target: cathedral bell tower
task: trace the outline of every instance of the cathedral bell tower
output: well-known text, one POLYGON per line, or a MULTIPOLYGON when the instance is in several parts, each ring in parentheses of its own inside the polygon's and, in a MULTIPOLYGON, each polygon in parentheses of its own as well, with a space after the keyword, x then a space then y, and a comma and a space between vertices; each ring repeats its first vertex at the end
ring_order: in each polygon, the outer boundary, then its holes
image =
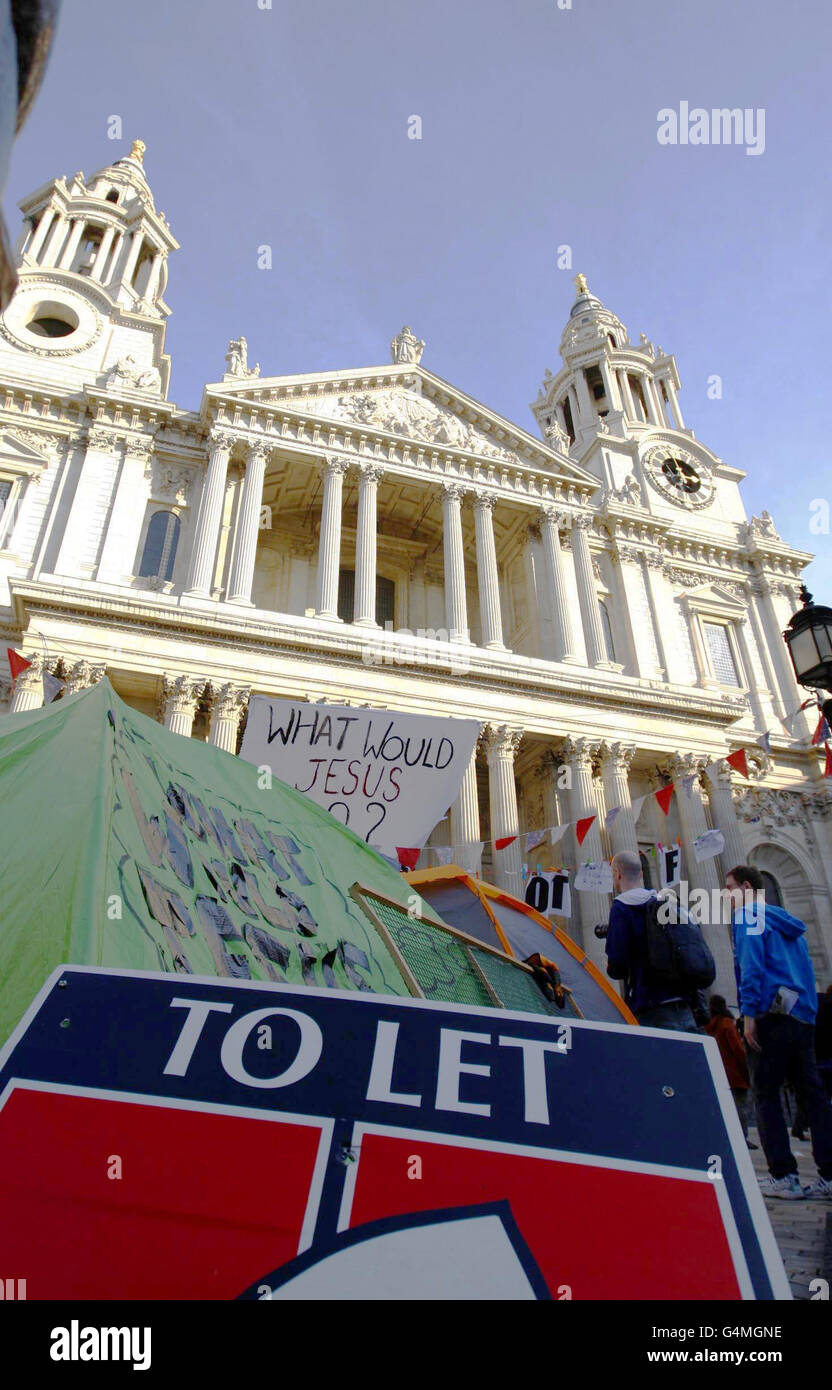
POLYGON ((613 487, 621 480, 605 474, 610 470, 608 451, 606 463, 592 455, 593 446, 600 438, 614 446, 614 440, 632 441, 653 430, 681 432, 687 435, 676 395, 681 383, 674 358, 655 348, 642 333, 639 345, 630 344, 625 326, 589 289, 584 274, 575 277, 577 295, 562 336, 560 350, 564 365, 557 375, 547 372, 537 399, 531 407, 543 435, 557 448, 570 453, 613 487))
POLYGON ((157 212, 142 164, 146 145, 137 139, 128 154, 86 180, 82 172, 54 179, 20 202, 25 221, 18 244, 19 286, 0 322, 0 361, 11 371, 25 369, 17 354, 25 353, 27 375, 48 380, 57 376, 64 385, 108 385, 166 395, 171 364, 164 352, 165 321, 170 311, 163 298, 167 280, 167 256, 179 247, 162 212, 157 212))

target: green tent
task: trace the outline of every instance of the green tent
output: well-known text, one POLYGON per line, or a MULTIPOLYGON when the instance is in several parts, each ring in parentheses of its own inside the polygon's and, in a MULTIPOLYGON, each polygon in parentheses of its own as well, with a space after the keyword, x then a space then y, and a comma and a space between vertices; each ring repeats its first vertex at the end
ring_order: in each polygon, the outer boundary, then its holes
POLYGON ((267 787, 256 767, 214 747, 176 735, 125 705, 105 679, 89 690, 38 710, 0 717, 0 831, 4 857, 0 882, 0 1042, 8 1035, 54 967, 70 963, 268 980, 405 995, 409 991, 384 941, 348 890, 357 882, 406 906, 414 891, 395 870, 327 812, 282 782, 267 787))

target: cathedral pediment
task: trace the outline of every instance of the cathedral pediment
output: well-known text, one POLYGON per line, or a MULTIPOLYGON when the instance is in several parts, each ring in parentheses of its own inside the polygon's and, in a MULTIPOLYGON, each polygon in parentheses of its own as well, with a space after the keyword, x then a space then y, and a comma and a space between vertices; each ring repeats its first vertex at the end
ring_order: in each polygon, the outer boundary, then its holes
POLYGON ((299 415, 376 431, 419 444, 462 451, 494 464, 532 464, 568 478, 597 486, 597 481, 553 447, 454 389, 416 364, 398 364, 392 367, 335 373, 323 377, 261 378, 227 378, 208 389, 211 394, 217 391, 238 401, 249 400, 263 406, 278 406, 299 415))
POLYGON ((704 611, 739 617, 745 613, 746 607, 731 591, 716 583, 705 583, 692 586, 684 590, 681 596, 686 599, 691 606, 704 611))
POLYGON ((0 435, 0 459, 7 464, 15 464, 28 471, 43 469, 46 465, 49 446, 52 441, 49 437, 41 439, 36 434, 31 435, 31 443, 16 433, 4 431, 0 435))

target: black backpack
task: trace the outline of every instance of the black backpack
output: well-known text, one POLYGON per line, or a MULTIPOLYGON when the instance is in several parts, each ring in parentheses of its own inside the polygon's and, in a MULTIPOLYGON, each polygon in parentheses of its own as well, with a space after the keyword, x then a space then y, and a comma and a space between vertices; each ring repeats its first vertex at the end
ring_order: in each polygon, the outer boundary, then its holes
POLYGON ((651 898, 645 905, 645 955, 644 970, 649 982, 657 986, 675 988, 687 992, 706 988, 714 982, 716 971, 714 959, 699 927, 680 912, 675 896, 667 899, 651 898))

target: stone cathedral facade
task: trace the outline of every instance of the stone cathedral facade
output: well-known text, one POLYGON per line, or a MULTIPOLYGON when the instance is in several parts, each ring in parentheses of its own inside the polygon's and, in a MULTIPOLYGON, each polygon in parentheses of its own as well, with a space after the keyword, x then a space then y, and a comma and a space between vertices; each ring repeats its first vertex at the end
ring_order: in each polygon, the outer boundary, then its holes
MULTIPOLYGON (((236 751, 251 692, 479 719, 483 732, 458 800, 430 837, 466 866, 522 893, 523 861, 556 869, 637 847, 655 879, 654 845, 680 840, 689 884, 713 891, 732 862, 748 859, 766 873, 768 893, 806 921, 820 986, 832 980, 832 793, 810 741, 817 717, 812 709, 783 725, 802 703, 782 638, 809 557, 782 542, 768 513, 748 519, 739 493, 743 473, 700 443, 681 415, 676 360, 642 336, 637 344, 579 276, 555 374, 548 370, 532 409, 538 432, 525 431, 433 374, 422 361, 424 345, 407 327, 397 334, 385 365, 272 378, 248 364, 245 339, 230 343, 221 379, 206 385, 197 411, 171 402, 165 340, 168 257, 179 246, 152 197, 138 141, 128 155, 94 175, 55 178, 23 200, 19 290, 0 322, 0 639, 33 661, 13 687, 0 674, 0 712, 42 704, 44 670, 61 677, 69 694, 106 675, 126 702, 178 732, 236 751), (525 855, 523 836, 498 853, 493 839, 593 815, 598 816, 580 849, 572 832, 525 855), (755 748, 748 782, 718 760, 769 731, 770 752, 755 748), (711 825, 725 834, 724 856, 697 864, 691 843, 711 825), (675 793, 666 819, 651 792, 673 780, 675 793), (629 806, 647 793, 637 823, 629 806), (606 811, 623 806, 607 829, 606 811)), ((604 958, 592 926, 607 919, 609 898, 577 893, 570 930, 595 960, 604 958)), ((707 925, 725 994, 736 999, 727 930, 707 925)))

